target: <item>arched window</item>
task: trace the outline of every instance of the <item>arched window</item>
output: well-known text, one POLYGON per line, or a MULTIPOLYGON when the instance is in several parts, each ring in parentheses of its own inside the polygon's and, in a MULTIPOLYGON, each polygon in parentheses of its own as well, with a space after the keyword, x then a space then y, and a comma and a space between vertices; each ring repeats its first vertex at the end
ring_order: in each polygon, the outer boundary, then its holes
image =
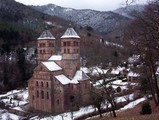
POLYGON ((39 53, 42 54, 42 50, 41 49, 39 53))
POLYGON ((66 53, 66 49, 64 49, 64 53, 66 53))
POLYGON ((66 46, 66 42, 63 42, 63 46, 66 46))
POLYGON ((57 103, 59 106, 60 102, 59 99, 57 99, 57 103))
POLYGON ((42 89, 41 94, 41 98, 44 99, 44 91, 42 89))
POLYGON ((39 98, 39 91, 37 89, 37 98, 39 98))
POLYGON ((36 86, 38 86, 38 81, 36 81, 36 86))

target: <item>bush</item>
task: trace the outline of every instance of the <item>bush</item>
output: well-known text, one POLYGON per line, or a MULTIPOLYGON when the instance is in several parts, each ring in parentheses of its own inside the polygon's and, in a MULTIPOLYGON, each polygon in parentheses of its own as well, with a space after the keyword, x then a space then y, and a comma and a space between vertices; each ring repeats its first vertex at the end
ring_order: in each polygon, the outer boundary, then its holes
POLYGON ((150 106, 149 102, 147 102, 142 105, 142 109, 140 113, 140 114, 144 115, 147 114, 151 114, 152 113, 151 104, 150 106))

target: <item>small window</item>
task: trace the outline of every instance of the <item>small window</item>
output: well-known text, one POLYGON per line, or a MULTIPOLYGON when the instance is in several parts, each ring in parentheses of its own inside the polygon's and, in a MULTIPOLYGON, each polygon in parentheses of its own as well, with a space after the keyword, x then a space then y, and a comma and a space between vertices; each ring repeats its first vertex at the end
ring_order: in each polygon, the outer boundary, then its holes
POLYGON ((45 50, 43 50, 43 54, 45 54, 45 50))
POLYGON ((60 103, 59 98, 57 101, 58 106, 60 103))
POLYGON ((39 91, 37 91, 37 98, 39 98, 39 91))
POLYGON ((38 81, 36 81, 36 86, 38 86, 38 81))
POLYGON ((64 53, 66 53, 66 49, 64 49, 64 53))
POLYGON ((40 54, 42 54, 42 50, 40 50, 40 54))
POLYGON ((41 87, 43 87, 43 82, 41 82, 41 87))
POLYGON ((40 42, 39 46, 42 47, 42 44, 40 42))
POLYGON ((49 99, 49 93, 47 91, 47 99, 49 99))
POLYGON ((66 46, 66 42, 63 42, 63 46, 66 46))

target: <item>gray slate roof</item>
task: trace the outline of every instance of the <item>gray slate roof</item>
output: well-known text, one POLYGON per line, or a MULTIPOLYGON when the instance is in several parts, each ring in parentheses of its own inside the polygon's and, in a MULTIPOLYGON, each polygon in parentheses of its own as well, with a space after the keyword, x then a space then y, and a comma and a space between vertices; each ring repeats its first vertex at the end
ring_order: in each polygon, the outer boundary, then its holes
POLYGON ((51 33, 49 30, 45 30, 40 36, 38 39, 38 40, 47 39, 55 39, 55 38, 51 33))
POLYGON ((73 28, 68 28, 64 34, 61 38, 80 38, 73 28))

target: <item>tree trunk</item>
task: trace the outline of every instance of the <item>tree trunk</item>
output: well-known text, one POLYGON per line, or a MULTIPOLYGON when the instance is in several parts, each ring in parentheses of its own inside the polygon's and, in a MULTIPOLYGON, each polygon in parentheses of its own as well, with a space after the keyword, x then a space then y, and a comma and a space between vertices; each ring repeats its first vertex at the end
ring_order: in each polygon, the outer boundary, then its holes
POLYGON ((117 117, 115 110, 115 107, 112 101, 113 100, 109 100, 110 103, 112 107, 113 117, 117 117))

